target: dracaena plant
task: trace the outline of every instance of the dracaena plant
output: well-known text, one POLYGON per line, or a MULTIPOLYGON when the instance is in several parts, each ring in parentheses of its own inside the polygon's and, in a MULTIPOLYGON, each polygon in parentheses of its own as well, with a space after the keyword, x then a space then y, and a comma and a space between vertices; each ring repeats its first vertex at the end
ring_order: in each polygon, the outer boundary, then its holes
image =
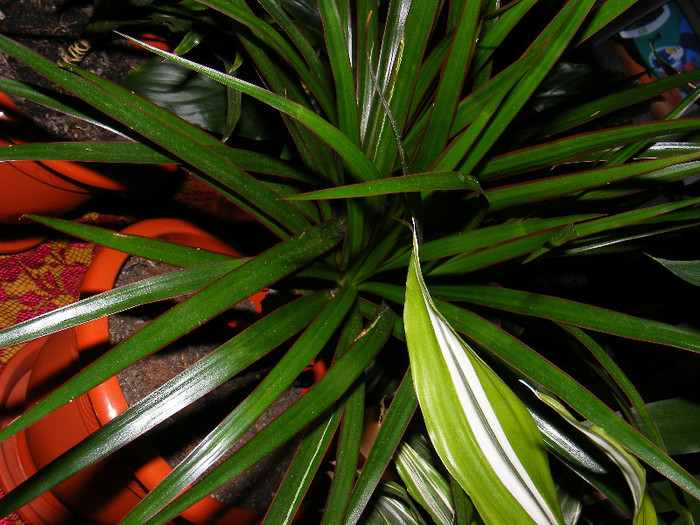
MULTIPOLYGON (((556 65, 633 5, 634 0, 536 2, 519 0, 501 6, 489 0, 375 0, 301 2, 198 0, 203 13, 255 75, 229 75, 234 57, 222 57, 220 68, 148 47, 157 54, 278 111, 284 127, 276 154, 250 149, 212 135, 119 86, 72 66, 58 67, 4 36, 0 48, 104 113, 105 122, 128 129, 132 142, 23 145, 0 148, 1 159, 62 159, 141 163, 177 163, 256 218, 278 238, 263 251, 244 260, 191 250, 56 219, 34 217, 37 221, 100 244, 182 267, 181 271, 90 298, 0 332, 0 345, 13 344, 144 303, 188 293, 188 298, 90 365, 0 432, 3 440, 126 367, 258 291, 273 288, 277 296, 257 322, 101 429, 0 500, 2 516, 139 436, 285 342, 291 341, 260 387, 232 411, 121 523, 165 523, 300 433, 300 448, 266 515, 265 523, 289 523, 300 502, 332 442, 333 474, 319 523, 573 523, 581 516, 594 522, 627 515, 637 523, 655 523, 661 510, 690 523, 693 498, 700 498, 700 483, 673 458, 679 440, 698 437, 666 430, 637 388, 610 355, 623 355, 626 341, 648 341, 660 356, 679 348, 691 354, 700 350, 700 335, 686 325, 690 318, 648 319, 610 306, 621 303, 615 288, 590 285, 584 303, 566 287, 542 286, 586 271, 583 260, 610 267, 658 253, 662 242, 688 243, 700 216, 691 184, 681 183, 699 171, 700 153, 691 136, 700 128, 700 119, 682 117, 698 96, 694 90, 665 121, 609 127, 604 117, 647 102, 672 87, 693 85, 700 72, 683 73, 647 86, 631 84, 591 99, 568 98, 565 107, 542 112, 530 103, 556 65), (318 355, 328 360, 328 374, 224 463, 200 477, 318 355), (360 438, 367 415, 380 408, 379 431, 365 458, 360 459, 360 438), (612 505, 589 516, 581 494, 593 491, 612 505), (384 482, 382 473, 395 468, 399 476, 384 482)), ((667 271, 649 261, 647 280, 667 271)))

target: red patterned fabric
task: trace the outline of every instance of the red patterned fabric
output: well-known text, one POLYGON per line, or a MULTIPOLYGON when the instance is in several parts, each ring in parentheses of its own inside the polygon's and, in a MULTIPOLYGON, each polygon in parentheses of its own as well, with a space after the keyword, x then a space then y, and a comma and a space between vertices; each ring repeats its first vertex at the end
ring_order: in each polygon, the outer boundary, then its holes
MULTIPOLYGON (((77 300, 81 281, 93 257, 95 246, 84 242, 71 242, 63 240, 43 243, 31 250, 17 254, 0 257, 0 330, 77 300)), ((0 350, 0 370, 24 344, 18 344, 0 350)), ((18 525, 23 523, 15 513, 9 517, 0 519, 0 525, 18 525)))

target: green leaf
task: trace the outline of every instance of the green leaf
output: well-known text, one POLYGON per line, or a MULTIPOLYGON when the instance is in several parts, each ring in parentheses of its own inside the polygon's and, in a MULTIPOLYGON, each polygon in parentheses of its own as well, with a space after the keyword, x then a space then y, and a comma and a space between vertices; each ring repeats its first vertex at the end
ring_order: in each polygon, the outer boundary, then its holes
POLYGON ((497 78, 487 83, 479 90, 462 101, 460 105, 461 115, 457 115, 454 120, 458 121, 459 117, 463 118, 470 113, 469 106, 475 107, 473 118, 468 126, 457 134, 444 150, 434 165, 433 169, 440 170, 456 168, 500 109, 505 98, 538 59, 539 55, 533 53, 527 55, 499 74, 497 78), (482 100, 484 95, 488 96, 488 100, 482 100))
POLYGON ((584 434, 612 460, 621 471, 627 482, 632 493, 635 506, 634 515, 634 524, 656 523, 656 514, 650 499, 645 497, 646 487, 646 471, 635 457, 625 450, 623 446, 602 428, 594 425, 587 425, 576 420, 561 403, 552 397, 534 390, 535 394, 545 403, 551 407, 573 426, 584 434))
MULTIPOLYGON (((531 141, 537 139, 548 137, 606 115, 616 110, 649 100, 669 90, 688 82, 695 82, 700 80, 700 69, 688 71, 676 76, 664 78, 647 84, 641 84, 632 88, 606 96, 585 104, 561 111, 552 117, 525 132, 527 139, 531 141)), ((522 140, 521 135, 517 137, 522 140)))
POLYGON ((231 260, 233 256, 192 247, 140 236, 111 231, 107 229, 49 217, 42 217, 31 214, 27 216, 35 221, 55 229, 94 243, 120 251, 153 260, 187 268, 204 264, 231 260))
POLYGON ((695 401, 683 398, 674 398, 648 403, 648 408, 659 430, 670 456, 700 452, 700 405, 695 401))
POLYGON ((486 180, 514 173, 532 170, 576 159, 588 153, 609 149, 613 147, 646 139, 655 139, 666 134, 677 132, 681 133, 700 130, 700 118, 696 119, 686 119, 670 122, 656 122, 620 127, 580 134, 544 144, 508 153, 488 161, 478 173, 479 180, 486 180))
POLYGON ((453 36, 450 51, 444 60, 438 87, 434 96, 434 103, 430 111, 429 117, 414 164, 414 170, 419 171, 427 170, 442 154, 448 141, 454 115, 462 92, 462 88, 477 41, 477 24, 482 0, 472 0, 462 4, 458 24, 453 36))
POLYGON ((234 191, 237 196, 236 202, 259 218, 269 227, 279 234, 284 236, 289 230, 300 231, 310 226, 288 202, 278 200, 277 194, 221 156, 210 150, 208 146, 221 146, 217 140, 200 129, 124 88, 76 68, 70 72, 60 68, 56 64, 0 34, 0 48, 31 67, 47 78, 73 93, 77 94, 88 103, 156 143, 178 157, 234 191))
POLYGON ((219 134, 224 134, 226 127, 227 100, 225 87, 207 77, 197 74, 186 68, 162 59, 154 59, 135 70, 122 79, 121 84, 158 105, 172 112, 192 124, 219 134))
POLYGON ((323 516, 322 525, 338 525, 342 524, 352 491, 360 458, 360 448, 364 426, 365 406, 364 408, 365 392, 364 383, 358 383, 350 392, 345 403, 339 436, 334 471, 330 490, 323 516))
POLYGON ((532 418, 522 402, 454 331, 436 309, 423 280, 418 263, 418 244, 414 234, 414 254, 409 268, 404 311, 404 318, 411 368, 419 401, 432 443, 445 465, 471 498, 485 523, 546 523, 559 524, 563 522, 542 439, 532 418))
MULTIPOLYGON (((524 262, 529 262, 549 250, 574 240, 601 233, 607 233, 612 230, 632 225, 638 225, 660 216, 668 214, 680 209, 700 203, 700 199, 688 199, 683 201, 664 204, 638 209, 628 212, 576 224, 572 223, 563 228, 547 242, 545 246, 534 252, 524 262)), ((608 237, 604 242, 611 242, 608 237)))
POLYGON ((342 410, 342 405, 326 416, 325 421, 318 422, 304 438, 276 494, 274 499, 265 516, 263 525, 287 525, 292 522, 307 490, 328 448, 340 421, 342 410))
POLYGON ((520 314, 541 317, 583 328, 608 333, 619 336, 682 348, 700 353, 700 334, 680 327, 636 317, 589 305, 555 297, 491 286, 466 285, 461 287, 441 286, 433 286, 433 292, 436 297, 447 300, 466 301, 520 314))
POLYGON ((244 263, 244 259, 226 262, 215 263, 146 279, 86 298, 12 326, 0 332, 0 347, 4 347, 40 337, 68 328, 148 302, 158 301, 197 291, 244 263))
POLYGON ((583 386, 522 343, 491 323, 467 310, 456 307, 448 303, 440 303, 441 308, 455 326, 463 332, 469 334, 470 339, 485 347, 504 361, 547 389, 554 392, 568 404, 587 419, 604 428, 628 450, 695 497, 700 499, 700 483, 661 450, 624 421, 583 386))
POLYGON ((350 287, 344 287, 334 296, 332 300, 313 321, 253 392, 242 402, 213 430, 191 451, 187 457, 122 520, 124 524, 139 524, 154 514, 166 503, 170 501, 198 478, 255 423, 264 412, 294 381, 309 363, 314 359, 336 330, 351 307, 355 299, 355 291, 350 287))
POLYGON ((392 481, 382 481, 375 492, 366 516, 363 522, 364 525, 388 525, 392 524, 413 525, 427 525, 414 507, 410 498, 405 489, 398 484, 392 481))
POLYGON ((452 507, 452 496, 449 484, 433 464, 433 456, 427 440, 422 434, 414 434, 407 441, 403 441, 396 452, 395 459, 396 468, 409 493, 430 515, 438 525, 452 525, 454 518, 454 511, 452 507))
POLYGON ((394 323, 394 313, 387 307, 382 307, 367 328, 346 352, 328 370, 324 377, 289 408, 264 428, 227 460, 207 474, 204 478, 186 492, 164 508, 157 516, 145 523, 151 525, 166 523, 190 505, 209 494, 250 467, 270 452, 288 440, 317 418, 343 395, 372 360, 383 346, 390 333, 394 323))
POLYGON ((587 23, 584 31, 580 38, 579 42, 584 41, 618 17, 622 13, 637 2, 637 0, 608 0, 597 8, 587 23))
POLYGON ((100 162, 111 162, 149 164, 167 164, 177 162, 177 160, 144 144, 132 142, 71 142, 67 143, 44 143, 14 144, 0 147, 0 160, 4 161, 27 160, 62 160, 100 162))
POLYGON ((375 89, 380 95, 375 94, 373 109, 375 118, 364 135, 365 150, 371 151, 371 157, 381 174, 391 173, 399 148, 390 118, 394 120, 399 136, 403 133, 410 104, 412 91, 419 72, 427 42, 433 27, 439 1, 433 0, 399 0, 390 2, 388 16, 376 72, 377 80, 375 89), (382 95, 388 103, 391 113, 387 113, 379 100, 382 95))
POLYGON ((481 69, 486 63, 494 52, 511 32, 516 25, 536 2, 536 0, 518 0, 509 4, 504 12, 498 16, 497 21, 480 37, 474 56, 472 66, 472 70, 476 71, 481 69))
POLYGON ((629 488, 618 469, 611 460, 584 435, 561 418, 561 416, 532 396, 526 403, 545 441, 548 450, 566 464, 575 474, 602 494, 621 510, 631 515, 634 509, 629 488))
POLYGON ((683 261, 681 260, 674 260, 652 257, 651 258, 659 263, 674 274, 687 282, 696 286, 700 286, 700 261, 690 260, 683 261))
MULTIPOLYGON (((497 326, 470 311, 446 302, 437 302, 438 306, 450 323, 476 343, 491 352, 500 359, 549 391, 556 392, 561 399, 587 419, 604 428, 634 454, 657 470, 671 481, 696 498, 700 499, 700 483, 667 455, 623 420, 582 385, 517 339, 497 326)), ((374 283, 371 288, 368 283, 362 288, 392 301, 400 302, 404 292, 403 288, 393 285, 374 283)))
MULTIPOLYGON (((453 235, 445 235, 437 239, 425 242, 421 247, 420 255, 423 262, 465 253, 473 252, 520 238, 529 236, 546 231, 594 218, 594 215, 579 215, 577 216, 566 216, 549 219, 534 219, 518 221, 491 226, 487 226, 453 235)), ((381 268, 384 270, 408 265, 411 250, 407 248, 404 253, 398 254, 381 268)))
POLYGON ((594 0, 581 0, 577 1, 569 1, 536 39, 526 53, 538 56, 536 63, 523 77, 508 95, 504 101, 498 113, 474 144, 469 153, 459 165, 458 170, 470 173, 484 157, 534 92, 558 59, 573 37, 594 3, 594 0))
MULTIPOLYGON (((305 65, 298 55, 281 34, 263 19, 255 15, 242 1, 237 5, 233 2, 225 2, 221 0, 197 0, 248 26, 264 43, 287 61, 294 69, 304 83, 315 95, 319 103, 331 120, 335 120, 336 112, 324 68, 318 58, 312 59, 306 45, 301 46, 302 51, 306 51, 304 55, 310 66, 305 65)), ((281 10, 270 1, 264 3, 266 8, 276 7, 270 10, 284 26, 296 39, 297 44, 303 43, 303 39, 294 25, 287 17, 280 15, 281 10)))
POLYGON ((491 212, 520 204, 524 204, 576 193, 585 190, 643 175, 652 175, 656 172, 668 169, 686 173, 686 163, 695 160, 700 156, 696 154, 692 154, 661 159, 644 161, 606 168, 602 168, 566 175, 524 183, 486 191, 485 195, 489 202, 489 208, 491 212))
POLYGON ((340 199, 367 197, 397 193, 433 191, 438 190, 467 190, 478 193, 482 192, 480 185, 473 177, 457 172, 430 172, 396 177, 332 188, 299 194, 289 197, 288 200, 307 200, 340 199))
POLYGON ((431 269, 427 273, 432 276, 465 274, 479 269, 488 267, 529 254, 543 246, 553 236, 554 230, 545 229, 520 237, 513 238, 501 243, 455 257, 431 269))
POLYGON ((618 397, 623 413, 629 421, 634 417, 630 414, 629 403, 633 406, 634 414, 641 424, 638 428, 661 449, 666 450, 665 445, 658 430, 655 422, 641 396, 631 381, 605 350, 583 331, 573 326, 562 325, 562 328, 576 338, 596 359, 606 375, 602 378, 608 382, 614 381, 614 385, 611 389, 614 396, 618 397))
POLYGON ((75 99, 64 101, 53 92, 45 92, 40 89, 27 84, 3 77, 0 77, 0 92, 13 95, 19 96, 48 108, 54 109, 60 112, 71 115, 96 125, 113 131, 118 134, 122 132, 113 129, 105 123, 95 119, 95 117, 89 115, 75 106, 80 106, 80 101, 75 99))
MULTIPOLYGON (((344 525, 355 525, 360 519, 372 495, 385 472, 400 441, 402 436, 414 413, 418 403, 409 369, 405 375, 383 419, 374 443, 355 485, 352 493, 345 518, 344 525)), ((397 319, 397 323, 401 320, 397 319)))
POLYGON ((336 91, 336 97, 338 108, 338 115, 339 129, 345 133, 353 142, 359 145, 360 138, 358 109, 355 95, 356 91, 352 66, 352 35, 348 33, 348 28, 344 26, 336 0, 319 0, 319 10, 323 22, 325 37, 325 41, 332 70, 336 91))

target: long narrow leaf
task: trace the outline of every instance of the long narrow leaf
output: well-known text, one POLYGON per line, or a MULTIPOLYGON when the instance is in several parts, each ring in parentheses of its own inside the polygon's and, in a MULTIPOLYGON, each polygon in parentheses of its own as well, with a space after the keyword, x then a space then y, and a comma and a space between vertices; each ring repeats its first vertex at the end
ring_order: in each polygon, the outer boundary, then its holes
POLYGON ((38 316, 8 328, 0 332, 0 347, 4 347, 50 334, 68 328, 148 302, 158 301, 197 291, 231 271, 246 261, 240 260, 212 264, 162 275, 146 279, 95 295, 38 316))
POLYGON ((394 315, 389 308, 383 306, 362 335, 334 365, 330 367, 325 376, 288 409, 274 420, 234 454, 181 496, 166 507, 154 518, 148 521, 146 525, 153 525, 165 523, 179 514, 185 508, 202 498, 247 469, 296 434, 330 407, 347 390, 380 350, 390 333, 394 322, 394 315))
POLYGON ((336 0, 321 0, 318 5, 324 26, 325 40, 332 69, 336 90, 336 97, 338 108, 338 119, 339 129, 345 133, 353 142, 359 145, 360 139, 359 117, 356 98, 356 92, 352 67, 352 61, 350 39, 351 35, 347 34, 342 21, 340 12, 336 0))
POLYGON ((57 230, 112 249, 173 265, 187 268, 204 264, 231 260, 232 256, 224 254, 146 237, 111 231, 104 228, 48 217, 42 217, 29 214, 29 218, 57 230))
POLYGON ((0 92, 7 94, 16 95, 46 107, 81 119, 114 132, 119 135, 123 135, 123 131, 119 131, 85 113, 74 106, 79 105, 79 101, 73 100, 64 101, 59 98, 53 93, 46 92, 33 86, 7 78, 0 77, 0 92))
MULTIPOLYGON (((548 390, 556 392, 561 399, 587 419, 605 429, 634 454, 695 498, 700 499, 700 482, 681 467, 671 458, 623 420, 589 391, 571 377, 535 352, 529 347, 500 328, 470 311, 440 300, 437 305, 444 316, 459 331, 468 335, 469 339, 482 346, 535 382, 548 390)), ((390 285, 374 285, 371 290, 381 297, 398 302, 402 302, 404 291, 401 287, 390 285)))
POLYGON ((331 487, 323 517, 322 525, 341 525, 351 496, 360 457, 360 449, 364 425, 364 384, 360 383, 351 392, 345 402, 341 427, 338 439, 338 449, 331 487))
POLYGON ((273 216, 278 224, 275 228, 268 218, 266 224, 280 233, 288 228, 298 231, 309 226, 288 203, 277 200, 276 194, 241 170, 205 146, 221 145, 218 141, 198 128, 123 88, 81 70, 73 69, 77 74, 61 69, 57 65, 4 36, 0 34, 0 48, 29 65, 42 75, 74 93, 78 93, 88 103, 162 146, 173 154, 220 181, 232 181, 228 184, 247 202, 241 204, 253 210, 262 218, 266 214, 273 216))
POLYGON ((526 53, 534 53, 539 57, 537 62, 510 93, 504 102, 502 108, 459 166, 459 170, 470 174, 474 168, 483 158, 540 84, 569 43, 594 3, 592 0, 568 1, 554 19, 536 39, 526 53))
POLYGON ((234 3, 220 0, 196 0, 201 3, 209 6, 244 24, 260 36, 263 41, 290 63, 301 79, 315 95, 321 106, 331 120, 335 119, 336 112, 331 94, 327 84, 318 72, 310 70, 301 60, 297 54, 284 38, 270 25, 261 18, 255 15, 250 9, 234 3))
POLYGON ((423 135, 420 150, 413 168, 417 171, 427 170, 439 157, 447 144, 455 113, 463 85, 476 44, 477 22, 481 4, 480 0, 463 2, 461 7, 462 11, 459 16, 459 22, 453 36, 450 53, 446 57, 427 126, 423 135))
POLYGON ((656 97, 667 91, 678 87, 686 83, 700 81, 700 70, 696 69, 682 73, 676 76, 668 77, 646 84, 641 84, 630 89, 603 97, 582 105, 563 111, 532 128, 517 135, 518 139, 536 140, 554 135, 575 126, 579 126, 592 120, 599 118, 612 112, 656 97))
POLYGON ((535 4, 536 0, 518 0, 510 4, 507 10, 500 15, 495 24, 482 34, 477 46, 473 60, 472 68, 475 72, 483 67, 504 39, 510 34, 514 27, 524 16, 531 8, 535 4))
POLYGON ((71 142, 67 143, 50 143, 16 144, 0 147, 0 160, 5 161, 28 160, 62 160, 100 162, 118 162, 122 163, 157 164, 173 163, 172 158, 149 147, 144 144, 137 143, 109 142, 105 143, 99 142, 71 142))
POLYGON ((576 159, 586 154, 645 139, 657 138, 662 134, 679 132, 679 133, 695 131, 700 128, 700 118, 698 119, 687 119, 671 122, 655 122, 630 126, 626 126, 581 134, 533 147, 520 150, 497 157, 486 163, 478 173, 478 179, 485 180, 535 169, 576 159))
MULTIPOLYGON (((514 222, 492 226, 488 226, 453 235, 445 236, 435 240, 426 242, 422 245, 420 255, 423 262, 475 251, 523 237, 527 237, 537 233, 541 233, 548 230, 552 231, 570 224, 575 224, 596 217, 591 215, 579 215, 577 216, 567 216, 548 219, 534 219, 514 222)), ((408 265, 410 254, 410 248, 406 248, 404 253, 398 254, 381 268, 390 269, 408 265)))
POLYGON ((392 22, 397 25, 387 25, 382 46, 377 73, 379 81, 377 89, 386 100, 391 110, 391 114, 378 108, 379 117, 374 133, 366 137, 374 152, 372 158, 380 173, 390 173, 399 149, 390 119, 392 119, 400 136, 402 136, 410 104, 410 95, 414 86, 438 5, 437 0, 400 0, 391 3, 391 8, 397 10, 392 15, 396 17, 392 22))
POLYGON ((405 375, 383 420, 374 444, 353 490, 344 523, 346 525, 355 525, 359 520, 388 465, 410 420, 414 413, 418 403, 409 369, 405 375))
POLYGON ((689 175, 686 164, 700 158, 696 153, 677 157, 670 157, 662 159, 645 161, 607 168, 603 168, 566 175, 500 188, 484 192, 490 204, 490 211, 500 210, 508 207, 575 193, 607 184, 621 181, 642 175, 646 175, 663 170, 674 170, 689 175))
POLYGON ((465 301, 526 315, 541 317, 584 328, 624 337, 677 347, 700 353, 700 334, 680 327, 640 318, 601 308, 559 298, 521 291, 489 286, 470 285, 457 287, 435 286, 432 290, 436 297, 447 300, 465 301))
POLYGON ((414 434, 409 440, 402 442, 397 452, 395 459, 397 471, 406 485, 409 494, 428 512, 435 522, 441 525, 452 525, 454 518, 454 512, 451 505, 451 492, 449 484, 433 464, 431 460, 433 455, 426 438, 420 434, 414 434))
POLYGON ((467 190, 478 193, 482 191, 480 186, 474 177, 457 172, 431 172, 377 180, 369 182, 337 187, 294 195, 287 199, 292 200, 308 200, 341 199, 365 197, 397 193, 418 192, 441 190, 467 190))
POLYGON ((334 435, 341 418, 342 407, 337 407, 327 416, 325 421, 319 422, 304 438, 296 453, 295 457, 286 474, 264 519, 263 524, 274 525, 287 525, 292 522, 302 502, 302 499, 319 467, 334 435))

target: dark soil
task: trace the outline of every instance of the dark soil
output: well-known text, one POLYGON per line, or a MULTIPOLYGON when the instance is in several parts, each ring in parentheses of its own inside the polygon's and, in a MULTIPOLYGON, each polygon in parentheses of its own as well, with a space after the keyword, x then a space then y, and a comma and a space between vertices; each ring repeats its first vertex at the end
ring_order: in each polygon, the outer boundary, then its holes
MULTIPOLYGON (((0 33, 14 39, 52 61, 57 61, 67 53, 73 44, 84 38, 83 31, 90 20, 94 3, 90 0, 13 0, 0 3, 0 33)), ((112 33, 107 33, 98 37, 92 35, 88 39, 92 45, 79 63, 79 67, 113 81, 117 81, 147 60, 146 55, 112 33)), ((120 135, 99 126, 66 115, 14 96, 10 96, 14 103, 29 117, 52 136, 61 140, 125 140, 120 135)), ((49 81, 0 50, 0 76, 28 83, 41 88, 56 92, 57 88, 49 81)))
MULTIPOLYGON (((173 468, 234 408, 258 385, 268 370, 260 368, 245 371, 227 381, 209 394, 173 416, 148 434, 148 439, 173 468)), ((201 328, 124 370, 117 375, 125 397, 130 406, 211 352, 236 333, 225 323, 215 321, 201 328)), ((251 509, 264 509, 268 507, 284 476, 298 442, 291 442, 215 493, 213 497, 229 505, 251 509)), ((165 302, 110 316, 110 344, 115 345, 124 340, 174 304, 165 302)), ((177 269, 172 267, 130 256, 115 285, 119 286, 177 269)), ((228 452, 222 461, 240 447, 300 396, 300 388, 290 388, 275 402, 228 452)))

